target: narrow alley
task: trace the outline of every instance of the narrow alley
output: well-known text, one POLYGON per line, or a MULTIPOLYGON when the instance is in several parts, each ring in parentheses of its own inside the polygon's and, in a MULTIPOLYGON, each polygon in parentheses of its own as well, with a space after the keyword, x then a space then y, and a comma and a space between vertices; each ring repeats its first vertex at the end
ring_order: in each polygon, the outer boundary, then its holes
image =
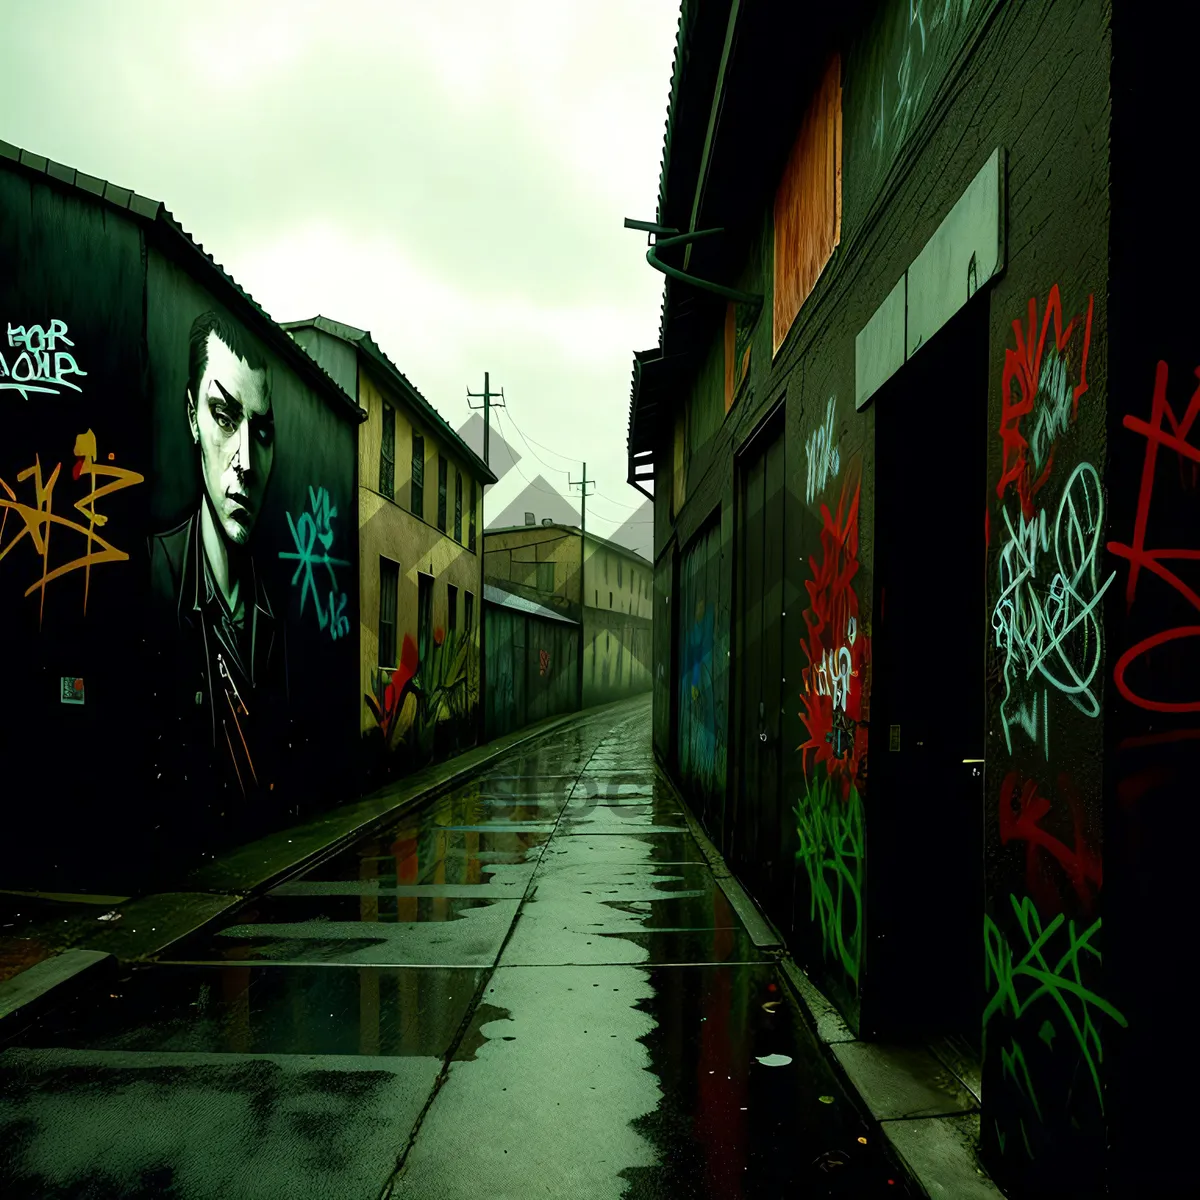
POLYGON ((648 698, 591 712, 499 759, 469 782, 249 902, 217 926, 169 947, 150 963, 124 967, 108 994, 93 989, 34 1024, 0 1055, 7 1085, 0 1102, 0 1191, 7 1197, 339 1197, 747 1197, 910 1195, 907 1185, 837 1080, 792 998, 774 955, 757 947, 709 865, 676 795, 652 763, 648 698))

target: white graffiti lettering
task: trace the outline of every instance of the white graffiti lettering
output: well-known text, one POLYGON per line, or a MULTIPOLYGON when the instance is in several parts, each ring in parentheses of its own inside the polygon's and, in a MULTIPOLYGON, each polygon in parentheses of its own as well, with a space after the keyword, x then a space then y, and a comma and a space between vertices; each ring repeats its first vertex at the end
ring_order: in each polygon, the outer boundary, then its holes
MULTIPOLYGON (((1017 509, 1015 526, 1007 508, 1003 513, 1008 536, 999 558, 1000 593, 991 615, 996 647, 1002 652, 1005 693, 1000 710, 1007 746, 1011 754, 1010 727, 1019 726, 1035 743, 1038 739, 1038 687, 1032 685, 1037 675, 1063 695, 1083 714, 1094 719, 1099 713, 1099 701, 1091 687, 1102 662, 1102 635, 1098 606, 1116 572, 1098 585, 1096 556, 1103 522, 1103 495, 1097 470, 1086 461, 1075 468, 1063 491, 1052 531, 1048 530, 1044 510, 1027 522, 1017 509)), ((1042 736, 1048 756, 1048 696, 1041 695, 1042 736)))
POLYGON ((17 391, 28 401, 30 392, 59 396, 64 388, 81 393, 81 387, 65 377, 72 375, 84 377, 88 374, 81 369, 70 352, 58 348, 60 344, 74 347, 74 342, 67 336, 68 326, 64 321, 53 319, 48 330, 39 325, 19 326, 7 325, 8 356, 0 349, 0 391, 10 390, 17 391), (15 357, 10 353, 17 350, 15 357))
POLYGON ((810 505, 829 480, 836 477, 840 468, 840 454, 834 443, 835 398, 829 397, 824 424, 816 429, 806 441, 807 469, 806 500, 810 505))
POLYGON ((853 674, 851 649, 857 637, 857 623, 854 617, 848 619, 847 638, 848 645, 825 651, 821 658, 813 667, 814 686, 818 695, 831 696, 834 710, 845 712, 853 674))

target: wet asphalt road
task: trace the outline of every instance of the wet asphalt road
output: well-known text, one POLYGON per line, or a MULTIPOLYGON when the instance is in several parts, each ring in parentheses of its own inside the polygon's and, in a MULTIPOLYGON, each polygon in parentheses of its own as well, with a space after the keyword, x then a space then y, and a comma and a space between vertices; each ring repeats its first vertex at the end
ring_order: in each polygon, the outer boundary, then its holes
POLYGON ((53 1014, 0 1054, 0 1194, 10 1198, 315 1198, 754 1197, 908 1195, 907 1188, 827 1067, 770 958, 756 949, 714 879, 674 800, 654 775, 647 704, 635 717, 594 716, 521 749, 463 787, 242 908, 228 925, 173 946, 168 960, 126 971, 114 990, 53 1014))

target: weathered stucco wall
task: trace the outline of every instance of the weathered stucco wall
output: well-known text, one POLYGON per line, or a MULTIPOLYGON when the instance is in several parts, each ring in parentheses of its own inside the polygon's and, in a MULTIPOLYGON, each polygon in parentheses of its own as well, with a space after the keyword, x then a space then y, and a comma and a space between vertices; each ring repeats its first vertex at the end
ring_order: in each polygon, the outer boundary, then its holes
POLYGON ((454 538, 454 479, 461 466, 451 457, 448 472, 447 533, 436 527, 438 455, 448 451, 425 424, 416 424, 406 405, 394 404, 396 445, 393 499, 381 494, 380 467, 384 392, 368 370, 359 370, 359 404, 369 412, 360 434, 359 532, 361 560, 360 680, 361 684, 360 729, 365 736, 369 770, 380 776, 413 769, 433 756, 475 743, 480 683, 480 635, 483 601, 481 512, 483 486, 476 486, 476 552, 469 551, 470 476, 463 471, 463 541, 454 538), (380 613, 381 558, 398 565, 396 647, 398 662, 380 663, 380 613), (419 656, 419 577, 432 576, 432 639, 423 664, 419 656), (412 452, 414 428, 424 439, 424 517, 412 513, 412 452), (450 586, 458 589, 455 614, 449 610, 450 586))

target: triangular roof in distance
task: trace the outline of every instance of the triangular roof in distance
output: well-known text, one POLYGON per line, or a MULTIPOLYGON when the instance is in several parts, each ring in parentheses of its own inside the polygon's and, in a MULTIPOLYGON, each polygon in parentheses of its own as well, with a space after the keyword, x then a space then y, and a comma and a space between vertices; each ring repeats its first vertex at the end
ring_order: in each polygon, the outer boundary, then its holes
POLYGON ((120 210, 156 235, 164 249, 176 252, 198 280, 209 287, 234 316, 242 321, 332 405, 342 416, 360 422, 367 418, 354 397, 349 396, 284 330, 177 221, 164 204, 0 140, 0 169, 10 169, 56 188, 87 196, 89 200, 120 210))
POLYGON ((464 458, 464 463, 487 484, 496 483, 497 476, 398 368, 375 341, 370 332, 317 314, 311 319, 283 322, 281 327, 289 332, 300 329, 313 328, 356 346, 379 367, 388 381, 411 405, 426 420, 438 427, 443 437, 464 458))
MULTIPOLYGON (((537 532, 547 530, 554 530, 566 535, 579 535, 583 532, 578 525, 562 523, 552 523, 545 525, 539 523, 535 525, 515 524, 499 527, 487 527, 484 532, 485 539, 489 536, 515 532, 537 532)), ((635 550, 589 531, 586 535, 587 540, 597 543, 621 554, 627 558, 637 559, 644 566, 653 569, 653 563, 643 555, 635 550)))

